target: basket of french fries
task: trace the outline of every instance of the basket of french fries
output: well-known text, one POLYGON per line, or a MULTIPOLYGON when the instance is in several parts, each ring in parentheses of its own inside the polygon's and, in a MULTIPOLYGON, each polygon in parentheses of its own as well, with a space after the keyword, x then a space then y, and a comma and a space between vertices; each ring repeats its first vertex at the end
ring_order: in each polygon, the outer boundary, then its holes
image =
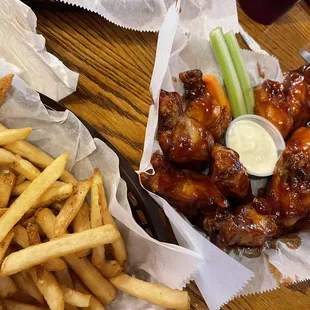
MULTIPOLYGON (((139 304, 140 309, 152 309, 151 304, 173 309, 189 309, 188 292, 145 281, 133 276, 135 267, 144 264, 146 272, 152 269, 159 274, 158 280, 172 277, 168 275, 160 275, 159 269, 175 265, 178 269, 184 261, 190 262, 181 275, 175 273, 177 268, 171 271, 180 283, 189 277, 197 266, 200 258, 189 251, 173 245, 163 245, 140 231, 133 218, 123 214, 132 214, 125 208, 117 208, 124 200, 124 183, 118 176, 117 166, 113 166, 114 154, 108 152, 106 168, 102 170, 101 143, 86 137, 86 133, 77 133, 79 144, 81 136, 89 147, 87 155, 76 152, 71 155, 66 151, 77 132, 68 128, 70 139, 64 144, 59 127, 68 125, 67 120, 72 121, 73 115, 66 112, 60 116, 55 112, 51 112, 56 124, 45 130, 41 123, 51 116, 42 105, 35 108, 35 113, 26 123, 33 123, 34 127, 28 126, 16 128, 7 125, 21 123, 21 117, 32 113, 29 105, 21 106, 29 97, 29 88, 19 80, 22 86, 9 89, 14 76, 10 75, 0 79, 0 103, 4 105, 0 110, 0 121, 6 121, 0 126, 0 309, 78 309, 104 309, 105 305, 111 304, 111 309, 137 309, 137 299, 127 299, 123 296, 131 295, 142 300, 144 308, 139 304), (155 253, 159 253, 163 264, 157 262, 148 269, 146 260, 148 256, 140 257, 144 253, 155 253), (45 152, 46 148, 52 144, 49 134, 54 129, 59 140, 51 149, 59 156, 45 152), (121 299, 113 306, 113 302, 119 294, 123 294, 121 299), (66 167, 74 167, 75 176, 69 172, 66 167), (64 152, 59 153, 58 145, 64 145, 64 152), (36 131, 35 144, 29 142, 36 131), (115 220, 110 211, 114 205, 115 220), (143 247, 140 251, 138 242, 143 247), (136 235, 133 239, 129 235, 136 235)), ((168 281, 168 285, 177 286, 172 283, 168 281)))

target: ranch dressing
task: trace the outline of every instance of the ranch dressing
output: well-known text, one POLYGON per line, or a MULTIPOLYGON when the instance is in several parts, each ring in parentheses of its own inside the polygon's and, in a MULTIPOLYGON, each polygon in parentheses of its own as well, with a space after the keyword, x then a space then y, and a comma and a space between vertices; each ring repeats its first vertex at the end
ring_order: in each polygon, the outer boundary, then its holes
POLYGON ((276 145, 273 139, 266 129, 260 125, 252 121, 246 120, 240 120, 232 127, 228 135, 227 143, 230 148, 234 150, 239 154, 241 163, 245 166, 249 173, 265 174, 272 173, 278 158, 276 145))

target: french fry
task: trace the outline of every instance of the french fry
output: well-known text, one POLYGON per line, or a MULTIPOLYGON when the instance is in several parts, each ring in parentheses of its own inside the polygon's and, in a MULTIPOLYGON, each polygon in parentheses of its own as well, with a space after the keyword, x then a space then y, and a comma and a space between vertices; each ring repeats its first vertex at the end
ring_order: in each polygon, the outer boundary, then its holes
POLYGON ((21 158, 19 155, 16 155, 15 158, 15 162, 13 166, 12 167, 15 171, 16 172, 24 176, 26 179, 33 180, 39 176, 40 174, 40 170, 33 165, 33 164, 26 160, 21 158))
POLYGON ((16 178, 15 185, 16 186, 24 182, 25 180, 26 182, 26 177, 20 174, 17 174, 16 178))
POLYGON ((106 260, 102 266, 103 267, 97 267, 100 272, 104 277, 108 278, 113 277, 117 275, 121 272, 122 272, 123 268, 119 265, 117 261, 113 260, 106 260))
POLYGON ((43 231, 49 239, 53 239, 55 234, 54 231, 54 227, 56 219, 56 218, 51 210, 47 208, 44 208, 36 213, 36 221, 39 225, 43 231))
MULTIPOLYGON (((5 145, 5 149, 15 154, 19 154, 22 157, 28 160, 36 166, 41 168, 45 168, 51 164, 55 160, 44 152, 26 141, 18 141, 10 144, 5 145)), ((60 178, 64 182, 76 184, 77 182, 76 178, 73 175, 66 171, 65 170, 60 178)), ((0 123, 0 132, 3 131, 8 130, 4 125, 0 123)))
POLYGON ((30 179, 25 181, 19 184, 14 186, 11 193, 12 196, 19 196, 28 188, 31 183, 30 179))
POLYGON ((31 184, 23 194, 18 197, 10 207, 8 211, 0 218, 0 242, 4 239, 7 234, 13 227, 22 217, 34 204, 38 199, 59 177, 63 172, 67 161, 69 157, 69 154, 64 154, 60 156, 38 176, 31 184))
POLYGON ((2 264, 4 257, 9 246, 14 236, 14 230, 11 230, 3 240, 4 241, 0 242, 0 265, 2 264))
MULTIPOLYGON (((25 219, 30 217, 34 215, 35 214, 35 210, 31 210, 33 209, 29 210, 24 214, 23 218, 25 218, 25 219)), ((5 214, 8 210, 10 208, 0 208, 0 217, 5 214)))
MULTIPOLYGON (((90 222, 91 228, 99 227, 103 225, 102 212, 102 208, 100 202, 98 185, 96 181, 96 173, 99 173, 98 172, 97 168, 94 173, 91 188, 91 201, 90 222)), ((105 263, 105 250, 104 246, 100 246, 93 249, 92 250, 92 262, 97 268, 102 267, 105 263)))
MULTIPOLYGON (((103 277, 95 266, 93 266, 87 258, 80 258, 74 254, 65 256, 65 259, 69 265, 75 272, 84 282, 85 284, 98 298, 102 303, 109 303, 114 299, 116 295, 116 291, 114 287, 103 277)), ((48 209, 43 209, 37 213, 36 218, 37 221, 40 226, 49 239, 53 238, 54 234, 53 229, 53 222, 55 221, 55 217, 52 212, 48 209)), ((94 305, 98 304, 95 300, 94 305)))
MULTIPOLYGON (((67 269, 63 269, 65 270, 55 271, 54 274, 58 282, 61 285, 59 286, 64 286, 70 288, 70 289, 74 289, 74 287, 69 270, 67 269)), ((65 303, 65 310, 77 310, 77 307, 67 303, 65 303)))
POLYGON ((15 158, 16 158, 14 154, 13 154, 7 150, 2 148, 0 148, 0 164, 6 165, 13 164, 15 162, 15 158))
POLYGON ((114 300, 116 296, 116 290, 113 285, 112 285, 103 277, 95 266, 93 266, 91 262, 86 257, 82 258, 78 258, 75 254, 65 256, 66 261, 69 265, 84 283, 90 290, 103 304, 107 304, 114 300))
MULTIPOLYGON (((93 178, 93 182, 97 183, 98 185, 99 197, 102 210, 103 224, 112 224, 118 231, 117 225, 116 225, 114 220, 108 209, 103 184, 102 176, 99 171, 100 170, 96 170, 94 175, 93 178)), ((123 239, 122 240, 122 236, 120 239, 113 243, 112 244, 113 249, 115 258, 121 266, 124 266, 126 262, 127 258, 127 254, 123 239)))
MULTIPOLYGON (((25 180, 22 182, 18 184, 17 185, 17 180, 16 178, 15 185, 12 190, 11 195, 14 196, 19 196, 28 188, 31 183, 31 181, 29 180, 25 180)), ((68 185, 67 183, 61 182, 56 181, 43 195, 47 193, 49 190, 50 189, 54 187, 59 187, 68 185)), ((68 197, 66 197, 62 199, 66 199, 68 197)), ((72 185, 69 184, 71 188, 72 185)))
POLYGON ((6 308, 6 310, 46 310, 46 308, 34 306, 34 305, 27 304, 16 301, 15 300, 5 299, 3 302, 6 308))
POLYGON ((11 296, 12 295, 17 291, 17 287, 16 286, 10 277, 0 277, 0 298, 4 298, 3 299, 11 296))
POLYGON ((0 166, 0 208, 6 208, 9 202, 10 196, 15 182, 16 176, 8 166, 0 166))
POLYGON ((186 310, 190 308, 190 301, 188 293, 185 291, 174 290, 160 285, 146 282, 129 276, 123 273, 121 273, 117 276, 109 279, 112 284, 120 290, 125 292, 132 296, 134 296, 165 308, 174 309, 186 310))
POLYGON ((36 266, 31 268, 29 272, 33 280, 36 284, 39 290, 44 297, 48 305, 51 310, 64 310, 64 297, 61 289, 57 281, 51 272, 46 271, 42 266, 36 266))
MULTIPOLYGON (((90 223, 89 218, 90 218, 89 214, 89 210, 88 206, 86 202, 84 202, 79 211, 72 222, 73 231, 75 232, 75 233, 84 231, 90 229, 90 223)), ((79 257, 83 257, 88 255, 89 253, 89 249, 87 249, 76 253, 79 257)))
POLYGON ((73 305, 79 307, 88 307, 90 303, 91 295, 80 292, 72 289, 65 286, 61 286, 62 291, 63 291, 65 302, 66 302, 71 305, 73 305))
POLYGON ((65 203, 63 207, 60 212, 56 218, 55 227, 55 235, 56 237, 60 235, 65 233, 70 224, 75 217, 82 205, 90 188, 91 184, 91 179, 89 179, 84 181, 78 182, 75 186, 72 193, 65 203))
POLYGON ((12 81, 14 76, 13 74, 9 74, 0 79, 0 106, 1 106, 8 91, 12 83, 12 81))
MULTIPOLYGON (((55 257, 50 259, 44 263, 43 262, 43 267, 48 271, 53 271, 66 269, 67 267, 66 263, 60 258, 59 257, 55 257)), ((30 246, 40 244, 41 242, 37 227, 36 228, 37 224, 29 223, 27 226, 27 232, 29 243, 30 246)))
POLYGON ((69 288, 74 289, 74 287, 72 279, 70 273, 68 269, 63 269, 65 270, 60 270, 55 272, 55 275, 59 284, 65 286, 69 288))
POLYGON ((60 185, 53 186, 46 190, 43 195, 39 198, 33 206, 32 208, 37 209, 42 208, 56 202, 62 201, 63 200, 70 196, 73 190, 73 185, 70 183, 62 183, 64 184, 60 185))
POLYGON ((104 307, 97 297, 94 296, 86 287, 83 283, 74 272, 72 275, 73 282, 74 280, 74 285, 75 289, 83 293, 85 293, 91 295, 91 297, 89 307, 85 308, 87 309, 92 310, 104 310, 104 307))
POLYGON ((16 285, 20 290, 22 290, 28 294, 41 304, 44 304, 44 299, 42 295, 38 289, 29 273, 27 271, 23 271, 13 275, 12 274, 12 279, 16 285))
POLYGON ((120 236, 119 232, 111 225, 105 225, 103 226, 78 233, 70 234, 64 236, 60 238, 26 248, 11 254, 5 258, 1 268, 1 275, 3 276, 16 273, 20 271, 45 262, 50 259, 67 255, 88 248, 96 247, 96 246, 116 241, 120 236))
POLYGON ((16 225, 14 228, 14 235, 13 240, 19 245, 23 248, 25 248, 29 247, 29 241, 26 228, 20 225, 16 225))
POLYGON ((0 132, 0 145, 2 146, 7 144, 14 143, 14 142, 26 139, 31 133, 32 132, 32 128, 28 127, 26 128, 14 129, 10 129, 0 132))

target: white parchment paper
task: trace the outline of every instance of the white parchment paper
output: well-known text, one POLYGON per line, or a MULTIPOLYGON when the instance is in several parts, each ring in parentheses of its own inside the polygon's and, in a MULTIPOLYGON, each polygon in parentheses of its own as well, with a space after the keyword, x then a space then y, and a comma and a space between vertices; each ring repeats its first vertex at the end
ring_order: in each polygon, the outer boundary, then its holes
MULTIPOLYGON (((182 289, 187 282, 195 276, 203 262, 203 258, 196 252, 171 244, 161 243, 152 238, 137 224, 132 216, 130 207, 127 198, 127 191, 125 182, 120 177, 118 156, 104 143, 98 139, 93 139, 87 129, 77 118, 74 114, 68 111, 58 112, 47 110, 40 100, 38 93, 33 90, 21 79, 15 76, 10 90, 0 111, 0 122, 11 128, 17 128, 31 126, 33 131, 29 138, 29 141, 54 157, 64 152, 68 152, 72 155, 67 168, 79 179, 89 178, 92 174, 95 167, 99 168, 103 175, 105 188, 110 211, 117 221, 128 250, 129 265, 130 271, 141 278, 161 283, 173 288, 182 289)), ((159 309, 159 308, 125 294, 119 293, 117 299, 107 309, 123 309, 134 310, 159 309)), ((10 66, 0 63, 0 74, 6 74, 10 72, 10 66)))
POLYGON ((45 40, 43 36, 36 33, 37 20, 33 11, 27 6, 19 0, 0 0, 0 63, 4 61, 11 63, 11 72, 17 74, 34 89, 55 100, 58 101, 67 96, 76 90, 78 79, 78 74, 68 69, 61 61, 45 50, 45 40))
MULTIPOLYGON (((241 254, 232 253, 228 255, 214 246, 181 216, 162 198, 154 194, 149 193, 163 208, 172 225, 179 244, 204 256, 205 263, 196 278, 197 284, 210 309, 218 309, 223 304, 239 294, 245 294, 261 292, 277 288, 281 281, 292 282, 305 279, 310 277, 310 268, 306 258, 310 255, 309 245, 310 241, 308 233, 301 233, 302 245, 296 250, 291 249, 278 240, 276 249, 264 249, 260 257, 252 259, 246 257, 241 254), (274 277, 274 267, 276 267, 279 277, 274 277)), ((220 72, 206 33, 200 32, 188 32, 180 21, 185 10, 179 0, 177 5, 172 5, 163 24, 159 34, 155 64, 150 88, 154 103, 150 107, 143 155, 140 165, 140 172, 151 171, 152 167, 150 161, 153 152, 160 148, 156 139, 158 116, 159 93, 161 89, 183 93, 183 88, 178 76, 180 72, 191 69, 200 69, 205 74, 214 74, 221 79, 220 72)), ((262 80, 258 73, 258 63, 266 78, 281 81, 283 77, 278 60, 274 57, 263 54, 246 51, 242 51, 242 55, 246 64, 253 86, 259 84, 262 80)), ((255 191, 264 183, 264 179, 252 180, 252 185, 255 191)), ((202 25, 205 20, 201 20, 202 25)))
MULTIPOLYGON (((160 28, 166 16, 169 7, 179 0, 123 0, 119 1, 111 0, 59 0, 59 1, 78 6, 99 14, 108 20, 122 27, 140 31, 159 31, 160 28)), ((238 31, 236 4, 235 0, 188 0, 184 2, 182 9, 184 9, 181 23, 185 25, 188 30, 193 30, 198 31, 207 35, 212 28, 218 26, 223 25, 231 30, 238 31)))

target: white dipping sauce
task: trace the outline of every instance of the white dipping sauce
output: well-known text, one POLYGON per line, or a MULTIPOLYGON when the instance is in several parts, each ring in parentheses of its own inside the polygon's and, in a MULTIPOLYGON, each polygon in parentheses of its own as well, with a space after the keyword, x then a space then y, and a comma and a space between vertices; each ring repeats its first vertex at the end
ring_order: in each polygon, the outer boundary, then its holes
POLYGON ((267 174, 273 171, 278 158, 276 145, 273 139, 266 129, 260 125, 252 121, 246 120, 240 120, 232 127, 228 135, 228 147, 236 151, 240 156, 241 163, 245 166, 249 173, 267 174))

